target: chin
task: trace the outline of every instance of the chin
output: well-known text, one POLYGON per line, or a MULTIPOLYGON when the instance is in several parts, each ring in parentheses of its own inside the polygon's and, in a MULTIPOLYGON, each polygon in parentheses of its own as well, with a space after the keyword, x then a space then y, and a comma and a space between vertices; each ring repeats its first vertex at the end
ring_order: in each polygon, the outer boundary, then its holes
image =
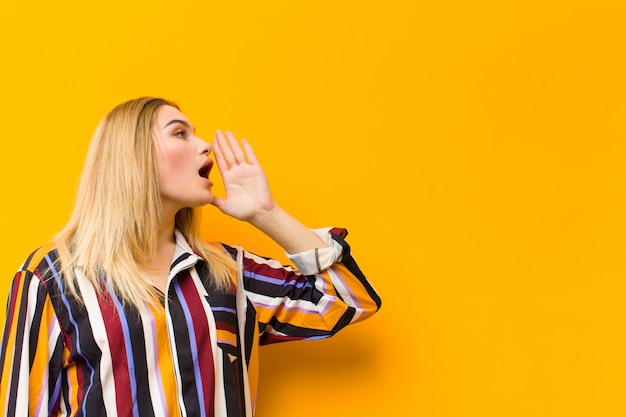
POLYGON ((213 203, 214 199, 214 197, 211 193, 211 195, 207 197, 202 199, 197 206, 200 207, 209 204, 213 203))

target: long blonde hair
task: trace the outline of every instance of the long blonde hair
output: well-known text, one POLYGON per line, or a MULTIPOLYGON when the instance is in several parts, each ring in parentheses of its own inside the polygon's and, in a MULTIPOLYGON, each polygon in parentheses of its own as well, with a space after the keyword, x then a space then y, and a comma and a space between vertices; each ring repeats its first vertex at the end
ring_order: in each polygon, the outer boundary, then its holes
MULTIPOLYGON (((162 106, 167 105, 179 108, 176 104, 160 98, 143 97, 122 103, 111 110, 100 122, 91 140, 77 193, 75 207, 68 223, 55 239, 61 267, 69 289, 74 295, 78 296, 76 269, 100 292, 103 288, 103 277, 122 301, 140 309, 147 303, 153 305, 158 298, 158 291, 142 277, 142 268, 156 256, 157 234, 162 211, 161 198, 153 153, 152 131, 157 111, 162 106)), ((185 237, 191 246, 208 262, 215 287, 219 289, 227 289, 231 282, 231 272, 234 264, 231 258, 219 249, 204 242, 197 232, 193 208, 184 208, 175 215, 175 226, 185 237)))

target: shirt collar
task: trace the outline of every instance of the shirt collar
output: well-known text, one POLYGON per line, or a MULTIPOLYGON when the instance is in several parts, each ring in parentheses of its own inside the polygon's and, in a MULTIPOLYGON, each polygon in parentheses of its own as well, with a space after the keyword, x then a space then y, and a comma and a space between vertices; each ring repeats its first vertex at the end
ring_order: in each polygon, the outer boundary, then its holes
POLYGON ((176 247, 174 255, 174 259, 178 259, 181 255, 186 254, 190 254, 196 256, 197 255, 190 246, 182 232, 177 229, 175 229, 174 233, 175 237, 176 247))
POLYGON ((170 277, 184 269, 188 268, 196 264, 198 260, 203 260, 197 253, 195 253, 182 233, 176 229, 174 233, 175 235, 176 246, 171 265, 170 277))

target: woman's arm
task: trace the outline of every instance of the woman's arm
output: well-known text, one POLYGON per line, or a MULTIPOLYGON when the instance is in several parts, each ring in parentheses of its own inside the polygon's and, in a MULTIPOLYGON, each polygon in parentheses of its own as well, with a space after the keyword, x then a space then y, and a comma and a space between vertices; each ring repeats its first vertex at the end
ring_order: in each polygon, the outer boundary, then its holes
POLYGON ((358 266, 351 253, 350 248, 344 239, 347 233, 346 229, 326 228, 313 231, 329 244, 327 248, 288 255, 297 268, 282 265, 279 261, 258 256, 244 251, 243 266, 244 287, 248 299, 254 306, 259 327, 261 344, 273 343, 293 340, 325 338, 331 336, 349 324, 364 320, 376 312, 381 307, 381 301, 379 296, 358 266))
POLYGON ((243 148, 229 131, 225 135, 219 130, 213 143, 215 158, 223 178, 226 194, 225 198, 214 197, 213 204, 226 214, 241 220, 247 221, 275 241, 288 253, 297 253, 327 247, 327 243, 322 240, 314 233, 282 209, 274 200, 271 194, 265 174, 247 140, 242 140, 243 148))
POLYGON ((29 258, 23 268, 16 274, 11 286, 7 305, 6 318, 0 354, 0 414, 7 416, 27 416, 55 414, 59 410, 61 373, 64 352, 60 325, 50 298, 40 274, 47 269, 46 259, 42 259, 40 255, 47 251, 40 249, 29 258))
POLYGON ((310 230, 279 207, 272 197, 264 172, 248 142, 243 139, 241 147, 231 133, 224 135, 218 131, 213 145, 217 164, 222 174, 226 192, 225 198, 214 197, 213 204, 227 215, 249 222, 274 240, 286 251, 296 268, 282 266, 279 261, 261 257, 245 251, 242 264, 245 291, 248 299, 254 306, 263 344, 292 340, 324 338, 332 335, 347 325, 367 318, 379 309, 381 304, 380 298, 351 256, 350 249, 344 238, 347 233, 344 229, 330 229, 310 230))

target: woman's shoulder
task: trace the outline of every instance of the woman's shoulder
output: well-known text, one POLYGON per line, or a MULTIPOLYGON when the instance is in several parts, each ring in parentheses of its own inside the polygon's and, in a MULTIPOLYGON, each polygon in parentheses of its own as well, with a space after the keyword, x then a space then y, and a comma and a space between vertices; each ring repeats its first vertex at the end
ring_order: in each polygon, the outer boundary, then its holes
MULTIPOLYGON (((58 259, 57 252, 54 244, 47 244, 32 251, 26 258, 14 276, 11 285, 12 291, 16 291, 20 288, 32 288, 33 284, 44 289, 48 294, 51 290, 50 286, 55 280, 54 278, 58 276, 58 259)), ((28 291, 33 296, 38 296, 39 291, 28 291)))
POLYGON ((33 273, 37 271, 43 272, 47 272, 55 268, 58 262, 58 256, 56 248, 52 242, 39 247, 30 253, 21 266, 20 270, 33 273))

